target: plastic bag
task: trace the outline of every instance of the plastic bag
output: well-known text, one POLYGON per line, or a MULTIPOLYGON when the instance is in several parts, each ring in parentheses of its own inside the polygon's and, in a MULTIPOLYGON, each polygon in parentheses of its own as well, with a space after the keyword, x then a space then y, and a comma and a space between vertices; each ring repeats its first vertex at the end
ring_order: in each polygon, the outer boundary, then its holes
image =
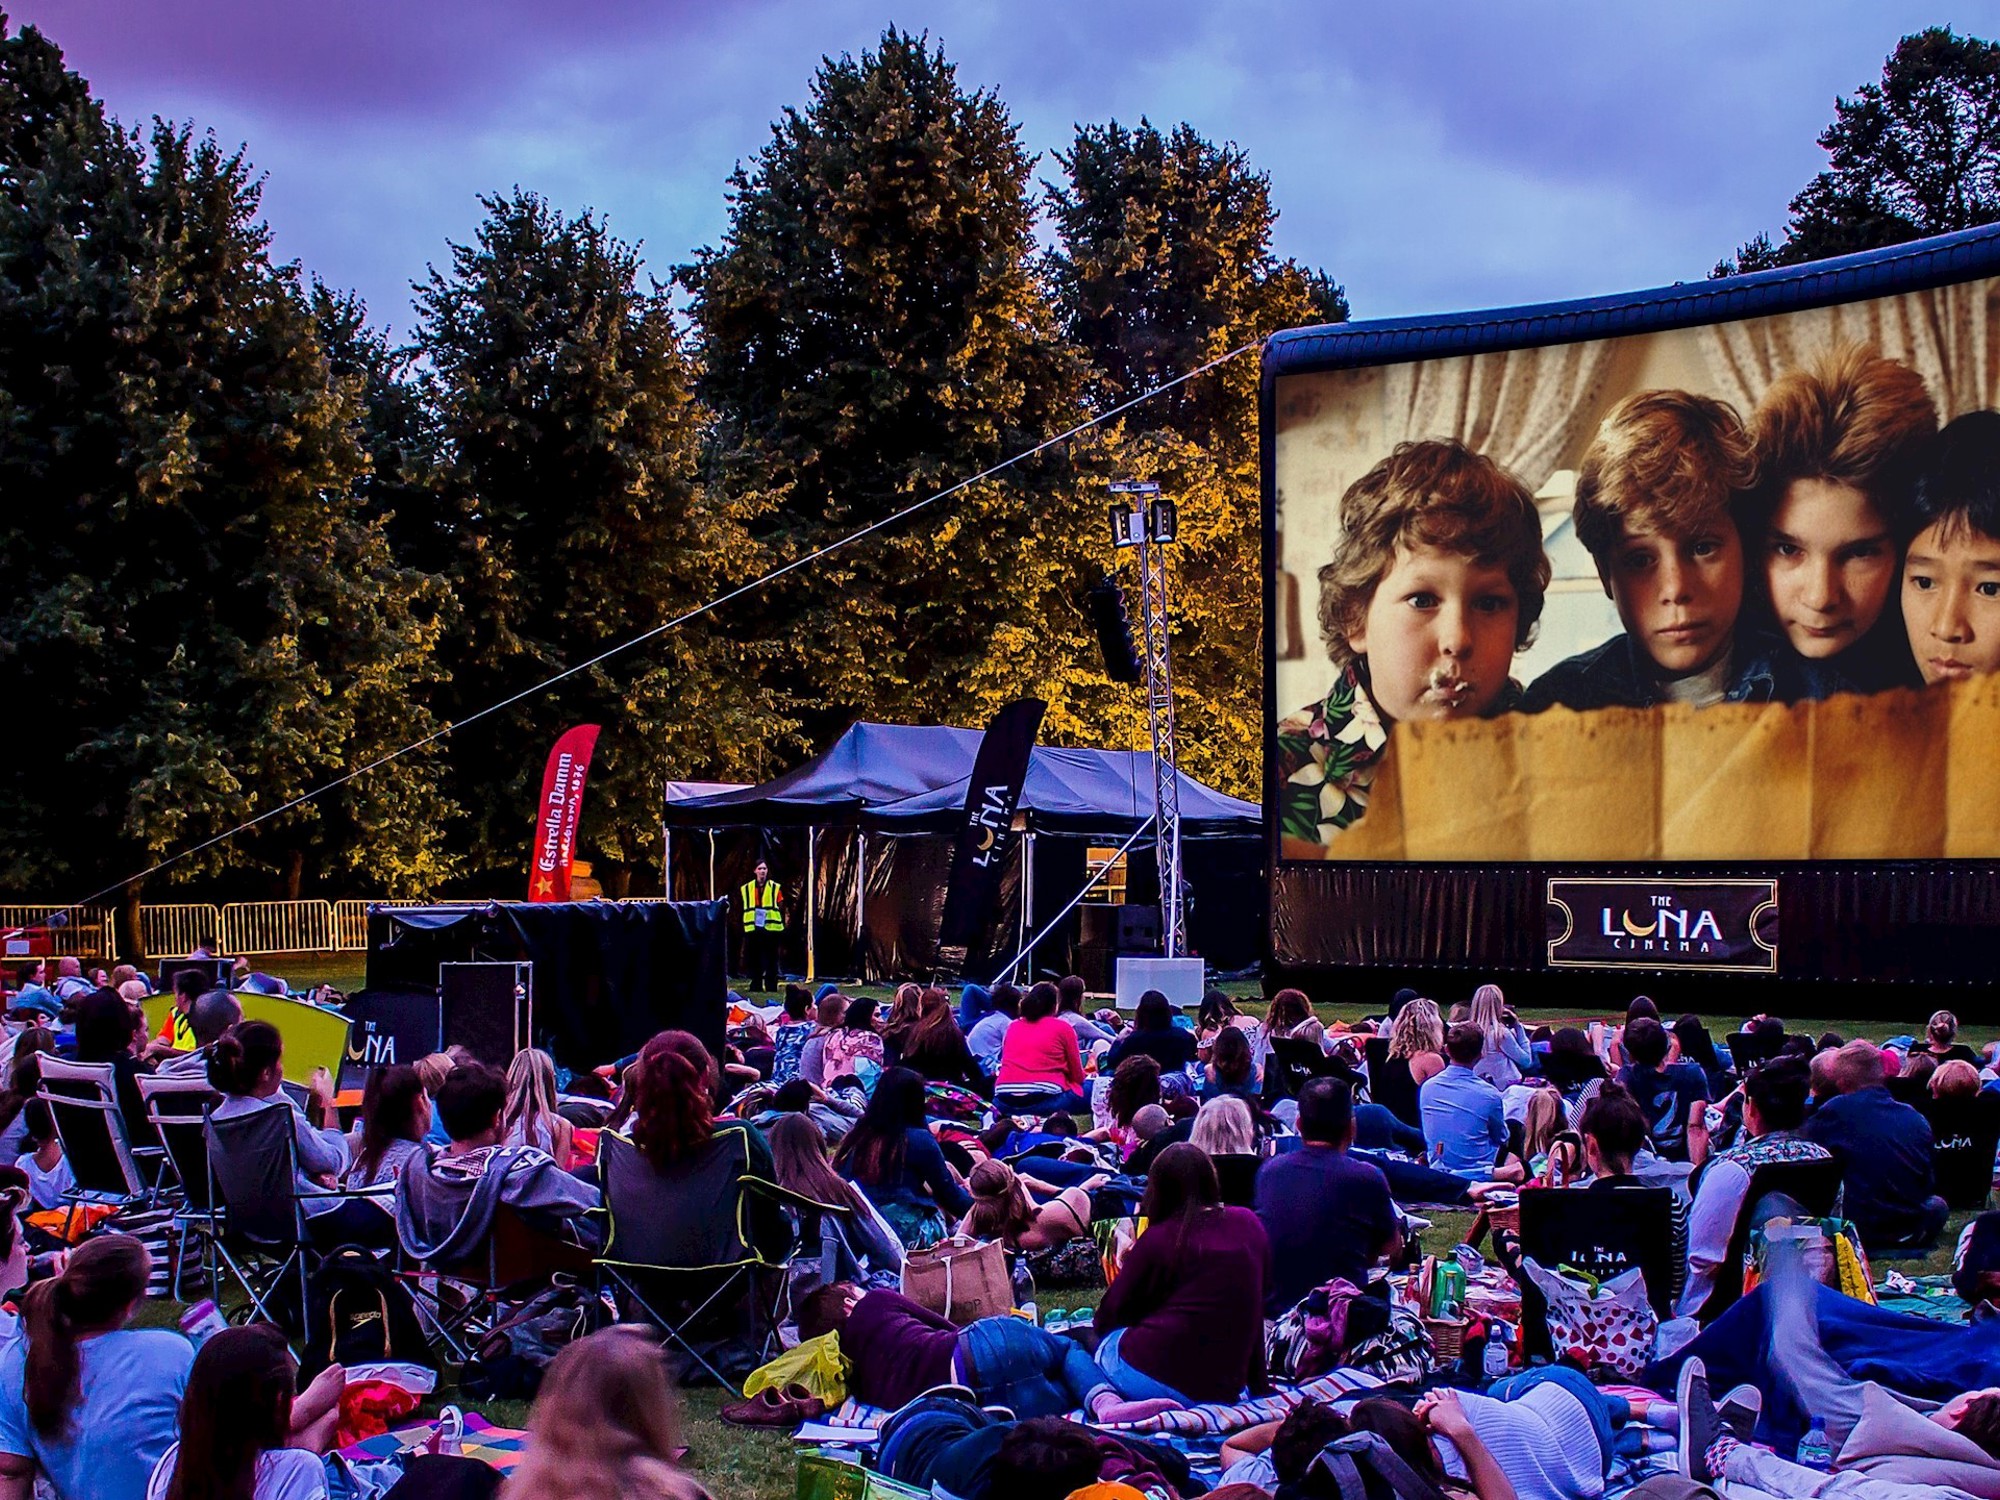
POLYGON ((837 1332, 801 1342, 751 1373, 744 1382, 744 1397, 753 1397, 766 1388, 781 1390, 792 1384, 799 1384, 833 1410, 845 1400, 846 1363, 840 1353, 837 1332))
POLYGON ((1660 1322, 1648 1299, 1643 1272, 1635 1267, 1594 1287, 1543 1267, 1529 1257, 1522 1261, 1523 1269, 1547 1301, 1547 1321, 1551 1343, 1558 1358, 1567 1357, 1586 1371, 1601 1365, 1625 1375, 1635 1375, 1652 1359, 1660 1322))

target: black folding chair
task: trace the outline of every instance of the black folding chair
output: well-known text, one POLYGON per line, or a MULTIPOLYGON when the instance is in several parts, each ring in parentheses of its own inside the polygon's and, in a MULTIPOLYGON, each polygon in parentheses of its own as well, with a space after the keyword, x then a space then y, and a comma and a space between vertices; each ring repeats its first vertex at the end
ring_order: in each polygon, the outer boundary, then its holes
POLYGON ((1262 1095, 1267 1105, 1280 1099, 1295 1097, 1305 1083, 1316 1077, 1335 1077, 1356 1088, 1366 1082, 1342 1060, 1326 1053, 1318 1043, 1308 1039, 1287 1037, 1270 1039, 1271 1055, 1266 1065, 1262 1095))
POLYGON ((48 1108, 74 1184, 63 1196, 74 1208, 86 1204, 125 1209, 148 1200, 150 1193, 129 1140, 117 1097, 115 1073, 111 1064, 79 1064, 44 1055, 38 1063, 40 1081, 36 1097, 48 1108))
POLYGON ((1919 1106, 1933 1127, 1933 1168, 1936 1190, 1953 1211, 1984 1210, 1992 1190, 1996 1149, 2000 1151, 2000 1101, 1983 1091, 1969 1099, 1938 1099, 1927 1095, 1919 1106))
MULTIPOLYGON (((311 1246, 304 1197, 299 1188, 294 1113, 281 1100, 262 1108, 218 1119, 210 1106, 203 1115, 209 1205, 221 1214, 219 1226, 210 1237, 217 1258, 250 1299, 249 1311, 289 1332, 293 1325, 283 1314, 291 1310, 289 1281, 296 1276, 297 1325, 302 1334, 309 1315, 308 1286, 310 1274, 320 1258, 311 1246)), ((311 1196, 334 1198, 349 1196, 330 1192, 311 1196)))
POLYGON ((1768 1216, 1761 1210, 1765 1199, 1777 1193, 1794 1202, 1810 1218, 1825 1218, 1835 1215, 1841 1197, 1842 1173, 1838 1160, 1766 1162, 1752 1170, 1744 1200, 1736 1218, 1725 1257, 1716 1270, 1709 1296, 1695 1316, 1705 1326, 1741 1298, 1745 1263, 1752 1234, 1768 1216))
POLYGON ((768 1321, 774 1309, 763 1308, 755 1294, 757 1274, 785 1266, 791 1246, 760 1245, 752 1226, 760 1205, 824 1211, 826 1207, 751 1175, 747 1135, 739 1130, 719 1130, 706 1145, 662 1173, 627 1136, 607 1131, 600 1136, 598 1157, 609 1225, 606 1246, 598 1261, 601 1276, 726 1388, 738 1390, 691 1341, 690 1332, 704 1315, 748 1290, 754 1312, 768 1321), (663 1289, 677 1284, 691 1289, 679 1300, 691 1309, 673 1318, 662 1311, 663 1289))
POLYGON ((219 1217, 211 1192, 207 1161, 205 1114, 221 1097, 200 1075, 140 1076, 136 1083, 146 1106, 147 1118, 161 1142, 164 1155, 157 1191, 163 1197, 178 1191, 172 1219, 177 1246, 171 1290, 174 1298, 182 1301, 182 1283, 191 1243, 201 1241, 201 1258, 210 1288, 215 1284, 213 1240, 219 1217))
MULTIPOLYGON (((1643 1272, 1649 1301, 1662 1321, 1671 1318, 1678 1274, 1673 1229, 1673 1195, 1671 1189, 1623 1187, 1606 1190, 1527 1187, 1519 1194, 1519 1253, 1550 1270, 1566 1265, 1603 1280, 1636 1268, 1643 1272)), ((1523 1349, 1530 1356, 1552 1357, 1553 1351, 1548 1329, 1546 1300, 1525 1274, 1521 1280, 1523 1349)))

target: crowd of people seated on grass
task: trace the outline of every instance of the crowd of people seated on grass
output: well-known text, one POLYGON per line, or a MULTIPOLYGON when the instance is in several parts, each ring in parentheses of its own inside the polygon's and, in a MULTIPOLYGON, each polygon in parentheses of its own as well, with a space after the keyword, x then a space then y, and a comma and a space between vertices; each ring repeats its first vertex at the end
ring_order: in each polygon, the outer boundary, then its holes
MULTIPOLYGON (((961 1386, 1016 1419, 988 1466, 1064 1483, 1064 1438, 1036 1422, 1071 1412, 1122 1425, 1265 1397, 1276 1385, 1272 1338, 1331 1288, 1353 1294, 1413 1265, 1425 1213, 1479 1208, 1496 1264, 1528 1281, 1517 1199, 1560 1186, 1605 1223, 1659 1201, 1660 1297, 1687 1328, 1732 1329, 1746 1219, 1804 1209, 1751 1198, 1764 1169, 1805 1163, 1838 1175, 1837 1213, 1879 1271, 1938 1245, 1950 1212, 1985 1209, 2000 1131, 2000 1043, 1977 1050, 1942 1011, 1917 1035, 1875 1040, 1792 1033, 1770 1016, 1724 1031, 1635 999, 1620 1022, 1529 1029, 1490 983, 1453 1002, 1402 991, 1381 1017, 1329 1024, 1294 990, 1258 1007, 1215 993, 1191 1016, 1150 992, 1131 1016, 1088 1008, 1080 980, 1011 988, 905 986, 889 1003, 794 987, 770 1014, 740 1009, 721 1049, 669 1030, 610 1066, 573 1072, 531 1049, 500 1071, 460 1050, 374 1070, 344 1130, 325 1086, 287 1088, 282 1035, 219 990, 188 993, 183 1033, 153 1034, 117 990, 76 986, 50 1010, 14 1004, 0 1114, 0 1196, 17 1320, 0 1327, 0 1500, 43 1481, 59 1496, 316 1496, 334 1375, 298 1385, 282 1335, 245 1328, 195 1349, 180 1333, 129 1327, 154 1270, 148 1248, 110 1223, 68 1248, 23 1216, 75 1202, 39 1078, 47 1058, 98 1064, 127 1141, 154 1144, 141 1082, 149 1076, 203 1079, 210 1120, 227 1124, 287 1110, 296 1191, 313 1248, 351 1247, 445 1272, 477 1261, 505 1218, 577 1257, 612 1254, 618 1192, 657 1191, 720 1160, 727 1180, 774 1189, 742 1197, 742 1237, 771 1266, 805 1246, 807 1208, 831 1211, 842 1226, 840 1274, 795 1298, 798 1336, 836 1335, 856 1400, 894 1409, 938 1386, 961 1386), (959 1324, 901 1294, 910 1258, 951 1235, 998 1245, 1022 1285, 1104 1291, 1059 1329, 1009 1314, 959 1324), (260 1392, 254 1422, 215 1423, 247 1388, 260 1392)), ((1640 1429, 1671 1430, 1697 1477, 1761 1474, 1768 1494, 1806 1493, 1757 1426, 1757 1386, 1708 1401, 1702 1368, 1653 1403, 1599 1390, 1558 1359, 1473 1390, 1307 1404, 1231 1437, 1222 1478, 1267 1494, 1335 1494, 1320 1452, 1369 1433, 1435 1490, 1596 1500, 1615 1456, 1638 1449, 1640 1429)), ((1932 1441, 1979 1479, 1966 1492, 2000 1497, 1998 1349, 1915 1436, 1849 1402, 1865 1445, 1932 1441)), ((1957 1284, 1968 1302, 2000 1306, 2000 1214, 1965 1226, 1957 1284)), ((659 1495, 697 1494, 671 1457, 635 1439, 629 1460, 659 1495)))

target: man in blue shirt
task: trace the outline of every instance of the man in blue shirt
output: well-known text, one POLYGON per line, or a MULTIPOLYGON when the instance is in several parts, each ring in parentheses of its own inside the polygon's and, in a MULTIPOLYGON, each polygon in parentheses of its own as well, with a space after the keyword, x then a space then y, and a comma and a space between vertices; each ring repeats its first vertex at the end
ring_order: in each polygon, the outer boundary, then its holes
POLYGON ((1421 1123, 1433 1164, 1447 1173, 1473 1181, 1493 1180, 1499 1150, 1507 1144, 1508 1134, 1501 1093, 1473 1070, 1484 1050, 1485 1036, 1473 1026, 1451 1026, 1446 1039, 1447 1068, 1421 1085, 1419 1092, 1421 1123))
POLYGON ((1869 1041, 1849 1042, 1835 1054, 1828 1073, 1838 1093, 1808 1118, 1800 1134, 1832 1152, 1843 1171, 1843 1210, 1871 1254, 1890 1250, 1927 1249, 1934 1245, 1949 1213, 1944 1199, 1934 1192, 1932 1127, 1917 1110, 1896 1100, 1887 1090, 1881 1051, 1869 1041))
POLYGON ((1271 1274, 1265 1302, 1266 1316, 1278 1317, 1316 1287, 1340 1278, 1360 1287, 1371 1269, 1384 1255, 1394 1256, 1403 1239, 1386 1178, 1380 1169, 1347 1154, 1355 1133, 1350 1089, 1335 1078, 1316 1078, 1305 1085, 1298 1096, 1298 1126, 1303 1148, 1265 1161, 1256 1172, 1254 1208, 1271 1244, 1271 1274))

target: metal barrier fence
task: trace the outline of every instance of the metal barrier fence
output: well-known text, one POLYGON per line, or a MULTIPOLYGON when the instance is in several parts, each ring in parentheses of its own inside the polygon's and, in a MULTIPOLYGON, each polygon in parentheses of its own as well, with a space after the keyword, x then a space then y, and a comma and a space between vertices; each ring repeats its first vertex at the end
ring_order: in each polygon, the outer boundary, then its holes
POLYGON ((185 959, 200 943, 218 941, 222 931, 221 911, 211 903, 185 904, 141 905, 139 913, 142 938, 149 959, 185 959))
POLYGON ((109 953, 112 947, 113 919, 109 909, 96 906, 68 907, 54 902, 0 905, 0 932, 27 927, 46 931, 49 948, 53 956, 91 957, 109 953), (67 919, 63 926, 49 927, 49 917, 59 911, 67 919))
MULTIPOLYGON (((429 906, 484 906, 485 900, 459 901, 350 898, 332 902, 320 899, 231 903, 220 906, 208 903, 142 904, 138 910, 141 934, 149 960, 184 958, 205 940, 219 940, 221 953, 246 956, 290 952, 362 952, 367 948, 367 912, 370 907, 429 906)), ((56 903, 0 904, 0 931, 18 927, 44 928, 51 911, 66 911, 69 920, 66 926, 47 929, 54 956, 94 957, 109 961, 119 948, 114 911, 100 906, 63 907, 56 903)), ((664 902, 666 897, 623 897, 628 905, 664 902)))
POLYGON ((302 900, 232 903, 221 908, 223 952, 232 955, 252 955, 281 952, 334 951, 334 911, 326 900, 302 900))

